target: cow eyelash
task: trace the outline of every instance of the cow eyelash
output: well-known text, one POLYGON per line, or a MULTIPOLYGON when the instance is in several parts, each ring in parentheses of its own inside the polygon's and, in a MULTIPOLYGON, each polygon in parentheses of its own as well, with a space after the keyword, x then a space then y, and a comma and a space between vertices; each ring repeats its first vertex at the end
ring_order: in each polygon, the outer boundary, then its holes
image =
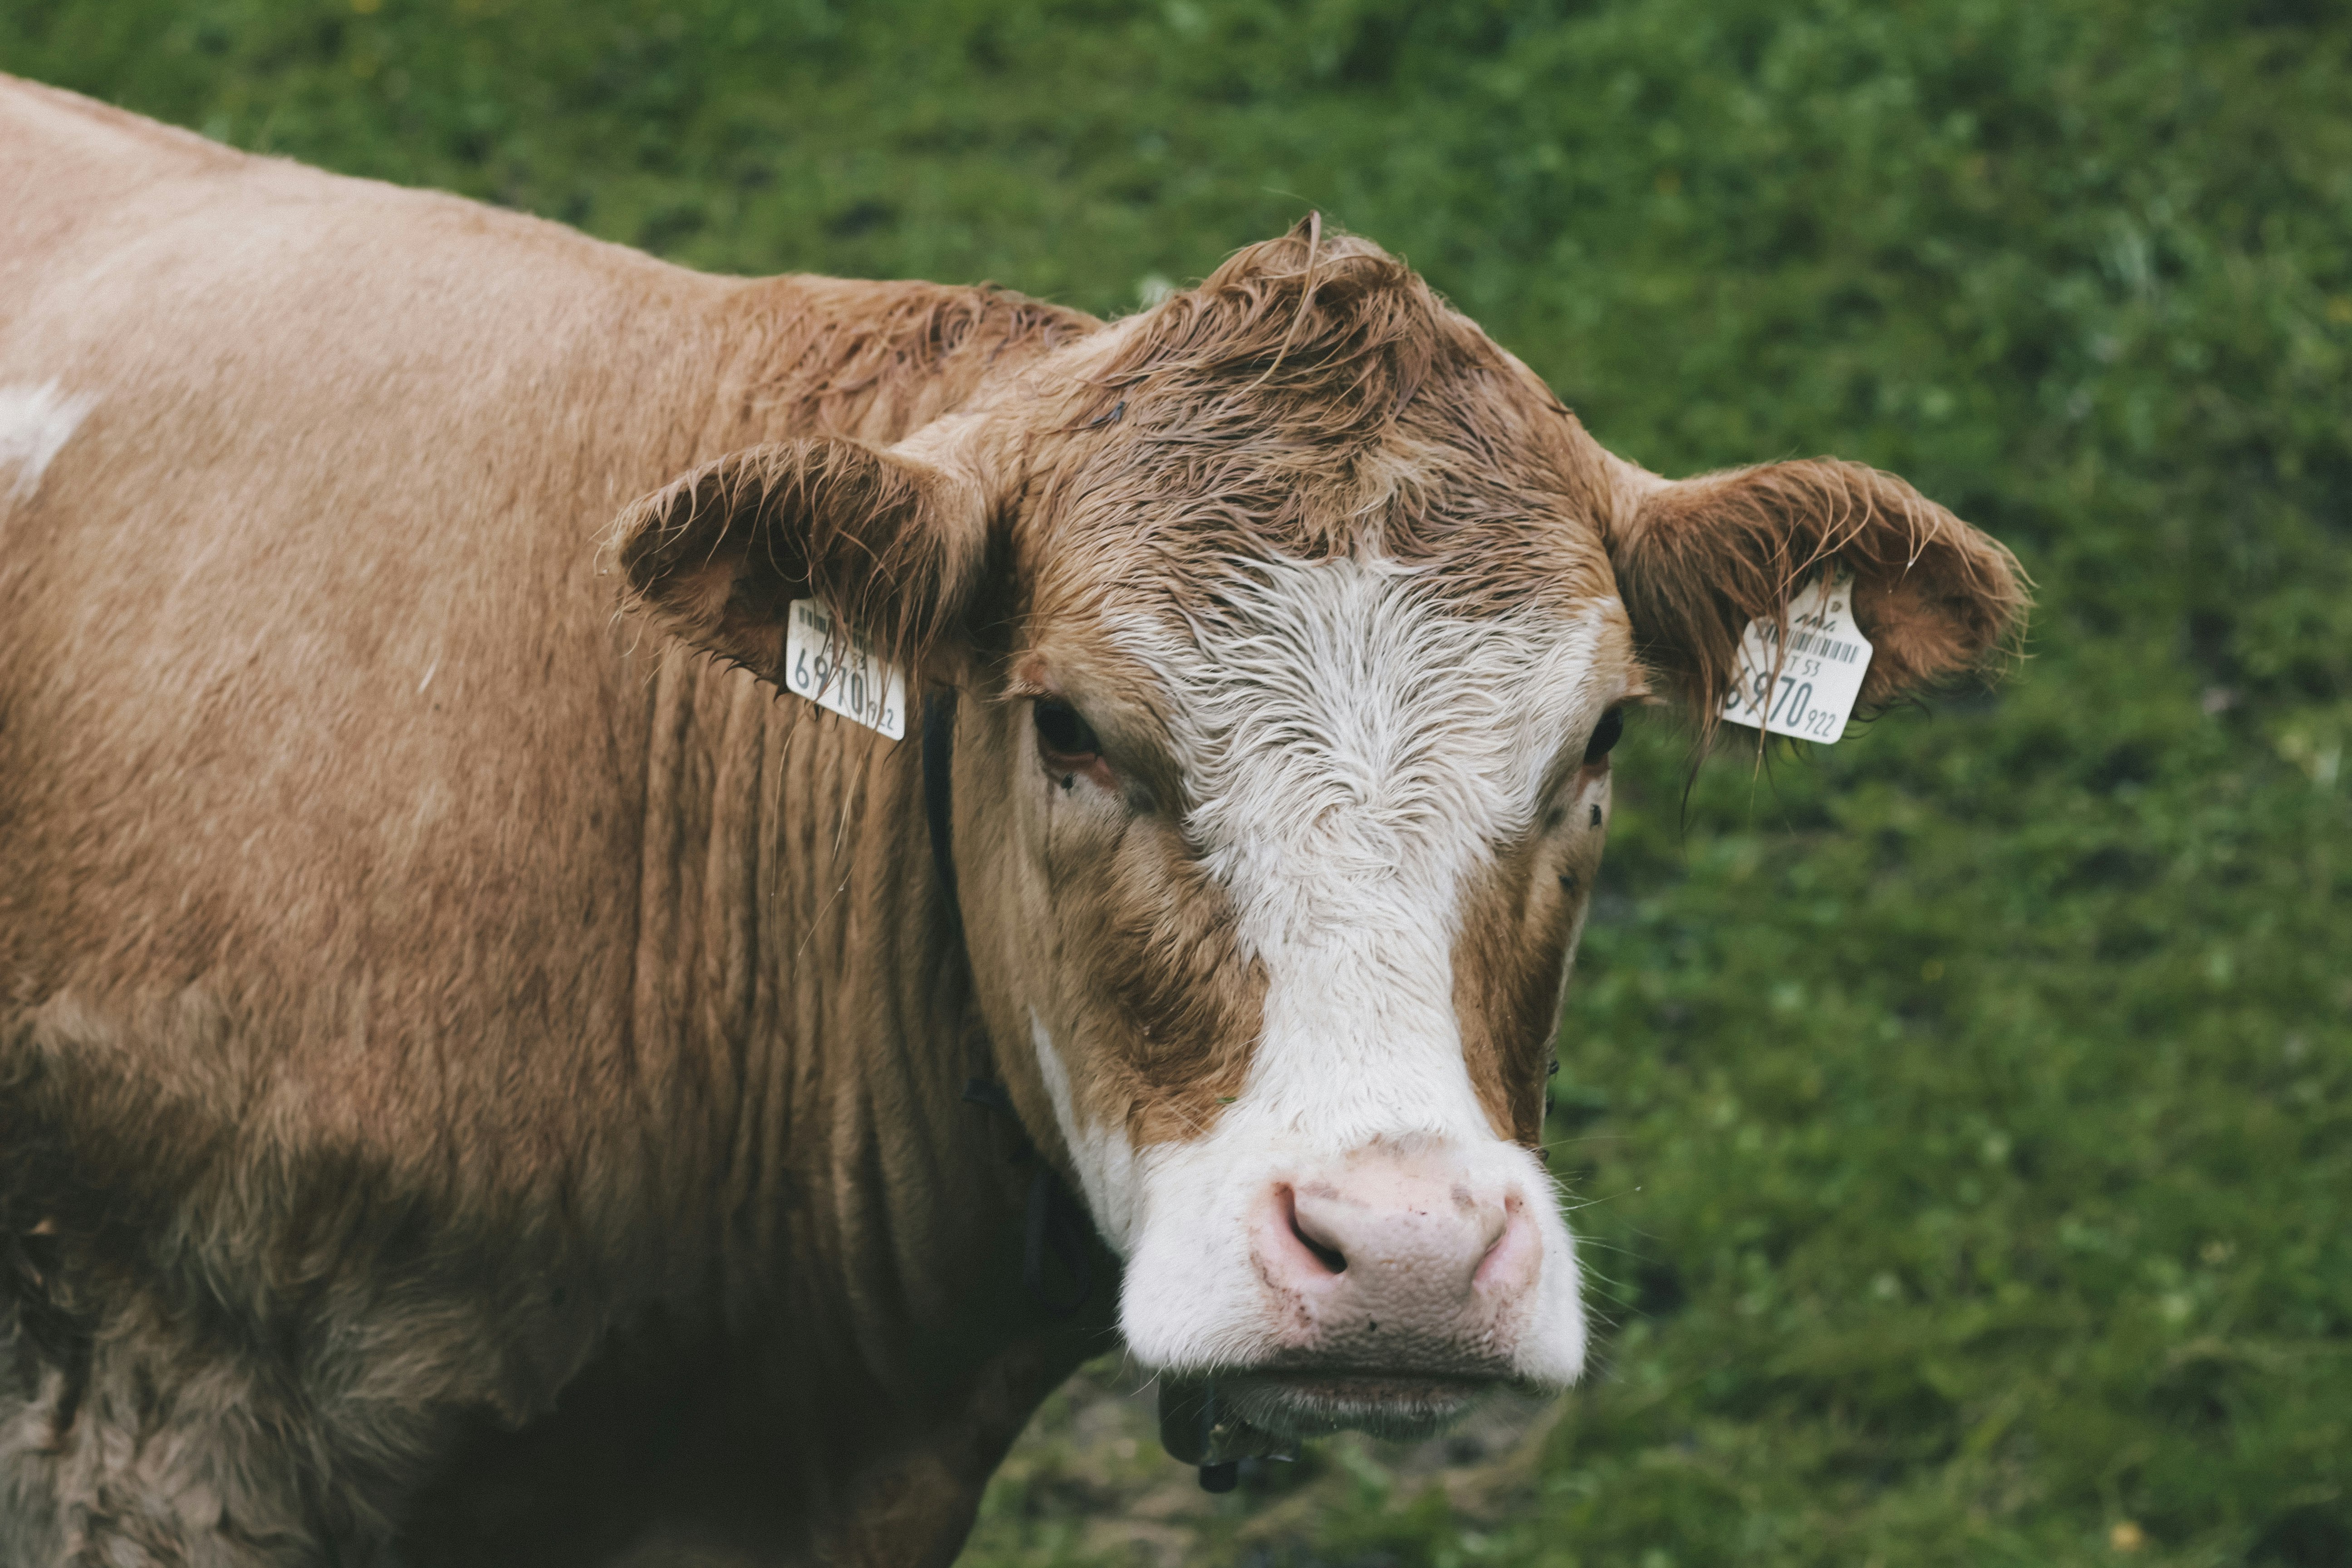
POLYGON ((1624 718, 1622 706, 1610 708, 1601 717, 1589 740, 1583 759, 1584 765, 1590 766, 1600 763, 1619 742, 1623 731, 1624 718))
POLYGON ((1084 761, 1099 753, 1099 742, 1090 725, 1068 704, 1054 699, 1037 699, 1033 705, 1033 715, 1041 748, 1050 758, 1066 763, 1084 761))

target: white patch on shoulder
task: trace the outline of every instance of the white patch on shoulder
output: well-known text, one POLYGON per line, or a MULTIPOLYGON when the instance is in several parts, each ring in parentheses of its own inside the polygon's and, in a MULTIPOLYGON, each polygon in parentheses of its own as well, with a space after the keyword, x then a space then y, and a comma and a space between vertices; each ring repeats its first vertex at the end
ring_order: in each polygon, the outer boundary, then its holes
POLYGON ((37 384, 0 385, 0 465, 15 465, 16 472, 7 496, 16 502, 28 500, 36 493, 47 468, 99 400, 95 395, 66 395, 55 381, 37 384))

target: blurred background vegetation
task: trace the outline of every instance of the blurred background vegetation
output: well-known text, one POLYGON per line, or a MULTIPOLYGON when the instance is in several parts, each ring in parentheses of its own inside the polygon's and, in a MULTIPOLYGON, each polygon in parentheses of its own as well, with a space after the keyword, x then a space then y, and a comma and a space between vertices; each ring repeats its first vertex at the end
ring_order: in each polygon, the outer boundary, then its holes
POLYGON ((1825 450, 1894 468, 2015 547, 2041 584, 2029 657, 2000 688, 1895 713, 1832 747, 1689 767, 1686 736, 1654 714, 1621 752, 1617 832, 1564 1024, 1554 1151, 1595 1271, 1595 1373, 1568 1401, 1433 1448, 1339 1441, 1224 1500, 1191 1492, 1105 1368, 1055 1400, 993 1491, 968 1561, 993 1567, 1173 1561, 1274 1564, 2352 1563, 2352 17, 2317 0, 913 0, 888 6, 774 0, 12 0, 0 8, 0 65, 257 149, 529 209, 701 268, 992 280, 1105 313, 1128 310, 1313 207, 1399 251, 1542 374, 1616 450, 1667 473, 1825 450))

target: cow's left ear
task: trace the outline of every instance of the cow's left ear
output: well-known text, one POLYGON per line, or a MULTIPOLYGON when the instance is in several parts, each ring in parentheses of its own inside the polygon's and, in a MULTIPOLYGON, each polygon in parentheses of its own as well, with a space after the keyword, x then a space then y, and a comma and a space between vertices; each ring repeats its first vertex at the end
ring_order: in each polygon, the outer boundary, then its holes
POLYGON ((823 599, 886 656, 908 669, 917 666, 961 615, 982 573, 987 542, 987 505, 977 482, 919 459, 845 438, 798 440, 752 447, 715 459, 627 508, 615 525, 611 544, 633 604, 687 641, 773 680, 781 674, 789 605, 801 598, 823 599))
POLYGON ((1859 700, 1871 709, 1984 662, 2020 625, 2028 602, 2024 574, 2009 550, 1894 476, 1863 465, 1826 458, 1784 462, 1669 482, 1612 458, 1617 506, 1607 532, 1608 551, 1641 658, 1692 707, 1703 728, 1711 726, 1737 669, 1737 647, 1750 620, 1781 621, 1792 591, 1822 569, 1852 574, 1854 618, 1874 649, 1859 700))

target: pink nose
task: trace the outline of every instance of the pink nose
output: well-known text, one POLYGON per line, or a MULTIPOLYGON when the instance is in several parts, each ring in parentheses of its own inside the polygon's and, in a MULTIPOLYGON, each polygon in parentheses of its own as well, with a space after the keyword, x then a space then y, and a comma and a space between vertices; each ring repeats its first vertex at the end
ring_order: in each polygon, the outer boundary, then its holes
POLYGON ((1378 1366, 1401 1357, 1414 1363, 1473 1360, 1493 1354, 1497 1317, 1531 1290, 1540 1265, 1541 1240, 1517 1194, 1473 1190, 1438 1166, 1403 1160, 1359 1160, 1328 1179, 1305 1177, 1270 1190, 1253 1239, 1263 1279, 1287 1300, 1293 1348, 1378 1366))

